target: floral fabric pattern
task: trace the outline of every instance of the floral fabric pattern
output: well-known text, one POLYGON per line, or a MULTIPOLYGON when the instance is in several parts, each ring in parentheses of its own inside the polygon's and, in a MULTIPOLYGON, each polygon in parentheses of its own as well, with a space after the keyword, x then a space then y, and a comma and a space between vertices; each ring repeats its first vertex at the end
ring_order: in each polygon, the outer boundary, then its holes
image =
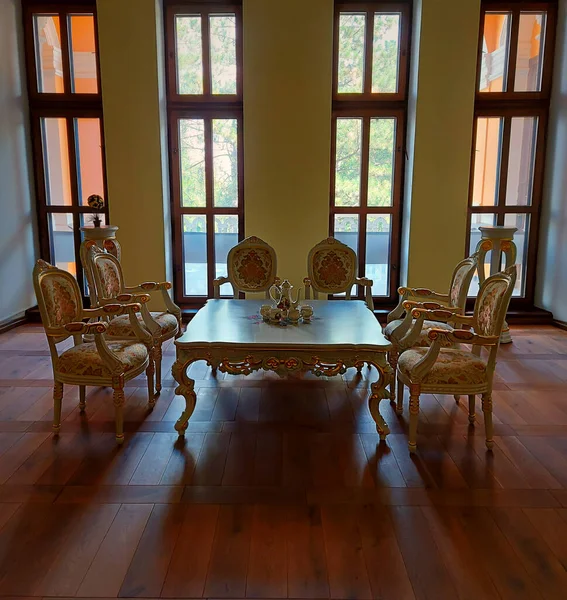
MULTIPOLYGON (((486 364, 479 358, 470 352, 462 350, 442 348, 432 368, 422 379, 422 384, 437 385, 474 385, 481 384, 486 381, 486 364)), ((415 348, 403 352, 399 358, 398 367, 404 375, 409 376, 412 370, 429 350, 425 348, 415 348)))
MULTIPOLYGON (((98 352, 94 341, 75 346, 62 353, 57 361, 56 370, 61 373, 82 376, 105 377, 110 378, 112 374, 111 370, 106 366, 98 352)), ((148 357, 148 350, 143 344, 126 341, 112 342, 106 344, 122 364, 125 373, 143 365, 148 357)))
POLYGON ((242 248, 236 250, 232 256, 232 270, 231 277, 237 288, 247 291, 252 291, 264 288, 270 283, 273 276, 273 264, 272 257, 269 251, 259 248, 254 249, 246 248, 242 248))
POLYGON ((449 295, 450 301, 450 306, 455 307, 459 307, 459 297, 461 293, 465 278, 468 273, 470 269, 469 265, 463 265, 457 272, 454 277, 449 295))
MULTIPOLYGON (((131 326, 129 315, 121 315, 111 320, 107 330, 107 335, 111 337, 137 337, 131 326)), ((176 317, 170 313, 164 312, 150 312, 152 318, 157 322, 160 327, 162 337, 175 334, 177 330, 178 324, 176 317)), ((143 328, 145 327, 141 314, 137 313, 138 320, 143 328)))
POLYGON ((50 275, 41 279, 41 287, 51 327, 60 327, 74 321, 80 320, 80 307, 77 291, 70 281, 66 277, 50 275))
MULTIPOLYGON (((431 329, 441 329, 449 331, 453 331, 453 327, 447 323, 425 320, 419 337, 413 347, 429 347, 433 342, 428 338, 428 334, 431 329)), ((395 320, 387 324, 384 330, 384 335, 387 339, 391 339, 392 332, 404 321, 400 320, 395 320)), ((441 347, 451 347, 451 343, 442 338, 441 343, 441 347)), ((415 320, 413 320, 413 324, 415 324, 415 320)))
POLYGON ((96 261, 96 267, 102 283, 104 298, 113 298, 121 293, 121 278, 117 266, 111 261, 103 258, 96 261))
POLYGON ((313 274, 314 283, 318 288, 328 290, 329 293, 344 292, 355 279, 355 265, 352 259, 352 254, 348 251, 338 248, 330 250, 320 250, 313 255, 313 274))
POLYGON ((478 333, 482 335, 499 335, 501 331, 496 331, 498 325, 501 327, 502 324, 497 324, 496 320, 500 311, 501 305, 507 290, 507 283, 501 280, 488 283, 477 300, 478 306, 477 313, 478 333))

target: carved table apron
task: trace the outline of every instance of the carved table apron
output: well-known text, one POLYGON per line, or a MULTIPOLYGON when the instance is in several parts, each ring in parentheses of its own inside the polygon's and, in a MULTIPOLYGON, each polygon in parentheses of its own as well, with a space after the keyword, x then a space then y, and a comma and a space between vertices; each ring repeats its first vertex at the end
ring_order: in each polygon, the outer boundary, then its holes
POLYGON ((314 308, 314 320, 307 324, 282 326, 264 323, 259 316, 259 310, 265 300, 210 299, 190 322, 185 333, 175 341, 176 360, 172 368, 173 377, 178 384, 175 393, 185 398, 186 408, 174 426, 180 435, 184 434, 196 403, 194 382, 187 374, 188 367, 194 362, 204 360, 215 369, 228 374, 247 375, 258 369, 271 370, 282 376, 293 372, 310 371, 319 376, 341 375, 350 367, 361 367, 364 363, 377 367, 378 381, 372 383, 368 406, 382 440, 390 431, 379 410, 379 401, 390 397, 387 388, 393 373, 386 359, 391 344, 383 337, 380 325, 373 314, 362 301, 351 300, 347 301, 309 301, 314 308))

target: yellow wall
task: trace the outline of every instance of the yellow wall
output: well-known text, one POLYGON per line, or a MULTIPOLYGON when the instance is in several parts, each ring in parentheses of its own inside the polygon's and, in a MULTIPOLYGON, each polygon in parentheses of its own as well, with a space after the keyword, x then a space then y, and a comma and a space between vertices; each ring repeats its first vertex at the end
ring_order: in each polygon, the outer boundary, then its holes
POLYGON ((415 118, 414 138, 410 140, 410 161, 406 188, 404 218, 407 283, 413 286, 425 286, 440 290, 447 289, 453 268, 464 256, 468 234, 466 226, 470 168, 480 6, 480 0, 416 0, 416 16, 422 18, 413 24, 419 30, 414 40, 413 67, 419 74, 412 82, 412 98, 410 118, 415 118))
POLYGON ((287 0, 283 11, 281 3, 262 0, 244 0, 243 10, 244 32, 244 170, 246 235, 258 235, 277 249, 279 275, 289 279, 298 287, 306 273, 306 260, 309 249, 328 234, 330 146, 333 0, 287 0))
POLYGON ((160 111, 160 78, 157 71, 164 69, 163 59, 158 52, 163 34, 155 0, 97 0, 98 27, 106 152, 110 222, 119 227, 118 237, 123 249, 122 261, 128 286, 152 280, 162 281, 166 279, 167 270, 164 228, 169 228, 163 182, 169 176, 162 162, 160 111))
MULTIPOLYGON (((328 234, 330 147, 333 0, 287 0, 286 5, 266 0, 244 0, 244 170, 246 235, 258 235, 276 248, 280 274, 298 287, 306 273, 307 250, 328 234)), ((406 175, 404 242, 407 267, 402 283, 446 289, 454 265, 464 257, 471 148, 480 0, 416 0, 413 70, 420 74, 413 81, 409 134, 409 158, 406 175)), ((159 50, 163 34, 156 0, 97 0, 111 223, 120 226, 119 237, 124 249, 124 267, 129 281, 165 278, 170 267, 167 205, 167 165, 162 160, 163 124, 163 59, 159 50)))

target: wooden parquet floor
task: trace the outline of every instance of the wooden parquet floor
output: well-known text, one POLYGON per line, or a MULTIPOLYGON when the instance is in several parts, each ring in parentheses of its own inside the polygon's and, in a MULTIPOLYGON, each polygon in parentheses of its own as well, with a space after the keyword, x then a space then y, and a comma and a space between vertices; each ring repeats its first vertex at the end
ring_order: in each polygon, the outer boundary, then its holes
POLYGON ((310 376, 285 380, 262 372, 249 377, 213 376, 203 363, 191 367, 199 399, 185 440, 179 440, 172 427, 182 408, 170 372, 175 350, 169 344, 164 356, 164 389, 153 412, 147 412, 144 379, 135 380, 127 386, 126 443, 120 450, 114 443, 112 398, 108 389, 88 388, 86 415, 79 415, 77 388, 66 387, 61 437, 51 438, 51 365, 43 329, 30 324, 0 336, 0 597, 276 598, 487 599, 567 599, 567 332, 552 328, 513 328, 514 344, 501 348, 494 397, 496 443, 493 455, 485 452, 481 410, 476 428, 468 428, 465 397, 459 406, 451 397, 423 396, 418 455, 411 459, 407 451, 407 421, 384 402, 381 407, 393 433, 381 445, 366 407, 367 388, 375 373, 350 371, 342 378, 319 380, 310 376))

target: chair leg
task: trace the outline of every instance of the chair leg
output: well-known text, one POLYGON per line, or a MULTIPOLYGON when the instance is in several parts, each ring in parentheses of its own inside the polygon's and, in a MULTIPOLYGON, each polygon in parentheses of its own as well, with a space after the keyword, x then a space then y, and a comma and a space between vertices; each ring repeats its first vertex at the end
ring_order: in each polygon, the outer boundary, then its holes
POLYGON ((80 386, 79 387, 79 409, 81 413, 85 413, 86 403, 86 386, 82 385, 80 386))
POLYGON ((419 412, 419 405, 420 389, 419 385, 410 385, 410 410, 409 437, 408 449, 411 454, 415 453, 417 448, 417 431, 419 412))
POLYGON ((491 391, 482 395, 482 408, 484 416, 485 423, 486 441, 486 447, 490 450, 492 449, 494 444, 493 437, 492 404, 492 396, 491 391))
POLYGON ((454 398, 457 404, 459 403, 460 399, 460 395, 456 394, 455 393, 454 398))
POLYGON ((161 342, 155 345, 154 352, 155 362, 156 382, 156 386, 157 394, 161 393, 162 386, 161 375, 162 353, 162 346, 161 342))
POLYGON ((404 388, 404 386, 403 382, 399 379, 398 380, 398 388, 397 399, 396 412, 398 415, 402 415, 403 413, 404 388))
POLYGON ((122 387, 118 388, 114 388, 113 395, 113 401, 115 409, 116 442, 120 445, 124 443, 123 420, 123 408, 125 400, 124 392, 122 387))
POLYGON ((150 350, 149 363, 146 369, 146 373, 148 394, 148 404, 150 408, 154 407, 156 401, 154 385, 155 363, 155 349, 150 350))
POLYGON ((476 409, 475 402, 476 404, 476 399, 475 395, 470 395, 468 396, 469 402, 469 414, 468 418, 471 425, 475 423, 475 413, 476 409))
POLYGON ((396 400, 396 376, 399 353, 395 350, 391 350, 388 353, 388 361, 393 370, 394 375, 393 376, 390 383, 390 400, 393 404, 396 400))
POLYGON ((64 387, 62 382, 55 381, 53 391, 54 408, 53 423, 52 428, 55 435, 59 434, 61 425, 61 415, 62 405, 63 391, 64 387))

